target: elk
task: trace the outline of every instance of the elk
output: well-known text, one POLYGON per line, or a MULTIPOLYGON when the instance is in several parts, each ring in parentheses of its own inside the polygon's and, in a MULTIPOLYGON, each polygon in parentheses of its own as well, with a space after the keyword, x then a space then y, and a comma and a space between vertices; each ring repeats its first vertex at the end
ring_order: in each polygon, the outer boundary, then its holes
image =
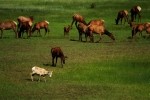
POLYGON ((20 16, 17 18, 18 22, 18 32, 21 26, 21 24, 26 22, 27 23, 31 26, 32 26, 34 18, 33 20, 33 16, 28 17, 22 16, 20 16))
POLYGON ((87 40, 87 35, 89 34, 86 33, 88 26, 80 22, 79 23, 77 27, 77 29, 79 33, 79 41, 82 41, 82 34, 85 34, 86 42, 87 40))
POLYGON ((124 25, 126 21, 127 23, 128 21, 128 11, 126 10, 123 10, 119 11, 116 19, 115 20, 117 26, 119 22, 120 19, 121 23, 122 25, 122 21, 124 18, 124 25))
POLYGON ((131 20, 132 22, 136 20, 136 16, 138 15, 138 21, 141 21, 141 13, 140 15, 142 8, 139 6, 135 6, 133 7, 132 7, 130 11, 131 15, 131 20))
POLYGON ((83 16, 82 16, 78 14, 74 14, 72 17, 72 21, 71 26, 72 29, 72 25, 73 25, 75 21, 75 25, 77 28, 77 22, 81 22, 85 24, 86 24, 86 23, 83 16))
POLYGON ((45 20, 40 22, 35 23, 32 29, 32 33, 34 33, 35 30, 37 30, 37 34, 38 32, 41 37, 40 29, 45 29, 45 36, 48 31, 49 33, 49 27, 48 29, 49 22, 45 20))
POLYGON ((63 68, 63 64, 65 64, 65 58, 66 58, 68 57, 64 56, 64 54, 60 47, 53 47, 55 48, 51 48, 52 62, 52 66, 56 66, 57 62, 57 59, 60 58, 61 60, 61 65, 63 68), (56 57, 56 62, 54 64, 54 60, 56 57))
POLYGON ((102 26, 95 25, 92 25, 88 26, 88 28, 87 32, 89 33, 86 33, 90 35, 90 37, 91 41, 94 42, 93 33, 101 35, 100 36, 100 38, 98 42, 101 40, 101 36, 104 34, 108 36, 113 40, 115 40, 115 38, 112 33, 111 33, 107 30, 106 30, 104 26, 100 25, 102 26))
POLYGON ((27 36, 27 38, 31 36, 31 27, 28 22, 22 22, 20 25, 20 29, 18 33, 18 37, 20 38, 23 37, 23 33, 26 32, 27 36))
POLYGON ((67 26, 65 26, 64 29, 64 36, 69 35, 69 30, 70 32, 71 26, 69 25, 67 26))
POLYGON ((3 36, 3 30, 8 30, 12 29, 15 33, 15 34, 16 39, 18 37, 17 30, 17 23, 15 21, 9 20, 11 21, 6 21, 0 22, 0 23, 1 37, 0 38, 4 37, 3 36))

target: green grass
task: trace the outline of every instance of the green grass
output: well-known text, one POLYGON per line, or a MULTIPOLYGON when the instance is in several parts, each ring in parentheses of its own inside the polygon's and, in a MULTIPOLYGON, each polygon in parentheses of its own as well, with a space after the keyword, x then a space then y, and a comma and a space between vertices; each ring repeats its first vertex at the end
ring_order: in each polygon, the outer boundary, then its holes
MULTIPOLYGON (((1 0, 0 9, 1 16, 0 17, 0 21, 11 19, 16 20, 18 16, 23 15, 28 16, 33 15, 35 19, 34 22, 40 21, 44 19, 48 20, 50 23, 50 28, 51 32, 44 37, 44 31, 42 31, 42 37, 36 37, 36 33, 29 39, 14 39, 14 31, 4 31, 4 38, 0 40, 0 48, 1 46, 0 55, 0 100, 8 100, 15 99, 13 100, 23 99, 28 100, 32 99, 39 100, 149 100, 150 98, 150 51, 150 39, 141 37, 137 34, 136 38, 132 40, 127 38, 131 37, 131 30, 128 24, 116 26, 114 22, 118 11, 122 9, 127 9, 128 11, 134 5, 139 4, 142 8, 142 22, 149 21, 150 16, 149 11, 149 0, 140 1, 142 0, 119 0, 121 1, 116 0, 110 1, 112 0, 87 0, 83 1, 79 0, 32 0, 34 1, 26 0, 20 0, 22 1, 14 0, 1 0), (84 16, 87 22, 92 19, 103 18, 105 21, 107 29, 114 34, 116 41, 112 42, 108 36, 102 36, 102 41, 99 43, 80 42, 75 40, 78 40, 78 32, 74 26, 70 33, 69 37, 63 37, 63 27, 71 23, 72 19, 71 20, 72 15, 77 12, 84 16), (42 78, 42 82, 37 82, 38 77, 35 77, 35 81, 33 83, 30 78, 31 68, 36 65, 43 67, 46 69, 54 71, 52 78, 47 78, 46 84, 42 78), (60 46, 64 52, 65 55, 68 56, 66 63, 62 69, 61 67, 60 60, 58 60, 57 68, 51 66, 51 58, 50 49, 55 46, 60 46), (94 2, 96 5, 95 9, 90 9, 90 4, 94 2)), ((96 42, 99 38, 96 34, 94 37, 96 42)), ((143 31, 143 35, 147 35, 143 31)))

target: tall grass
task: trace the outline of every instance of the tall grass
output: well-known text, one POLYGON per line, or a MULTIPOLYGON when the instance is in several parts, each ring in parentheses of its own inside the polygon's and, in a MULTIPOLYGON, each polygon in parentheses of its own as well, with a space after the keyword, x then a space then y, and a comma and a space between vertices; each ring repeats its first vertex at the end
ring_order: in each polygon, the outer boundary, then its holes
MULTIPOLYGON (((26 99, 57 100, 150 100, 150 86, 149 88, 150 80, 150 59, 150 51, 149 38, 142 38, 137 34, 136 38, 132 40, 129 38, 131 35, 131 30, 128 24, 122 25, 115 25, 114 20, 116 17, 118 11, 122 9, 127 9, 128 11, 134 5, 139 4, 142 8, 142 22, 149 21, 149 1, 147 0, 142 1, 138 0, 134 1, 135 0, 112 0, 87 0, 83 1, 79 0, 32 0, 34 1, 26 0, 20 0, 22 1, 14 0, 1 0, 0 9, 1 16, 0 17, 0 21, 11 19, 16 20, 18 16, 22 15, 27 16, 34 15, 34 23, 41 20, 45 19, 50 21, 50 33, 45 36, 42 33, 42 37, 36 37, 36 33, 29 39, 15 39, 14 36, 15 35, 13 31, 4 31, 4 38, 0 40, 0 44, 1 48, 0 53, 0 82, 0 94, 1 92, 0 98, 1 100, 18 99, 26 99), (63 27, 71 23, 72 19, 72 14, 79 13, 84 16, 87 22, 92 19, 103 18, 105 21, 107 29, 114 34, 116 41, 112 42, 110 38, 106 36, 102 36, 102 40, 100 43, 78 42, 78 32, 74 26, 70 33, 69 37, 63 37, 63 27), (37 82, 38 77, 35 77, 35 81, 33 83, 30 79, 31 68, 36 65, 43 67, 48 70, 53 70, 54 72, 52 78, 47 78, 46 84, 42 79, 42 82, 37 82), (55 46, 60 46, 68 58, 63 68, 61 68, 60 60, 58 60, 57 67, 51 67, 51 58, 50 49, 55 46), (91 3, 95 3, 96 5, 94 9, 89 8, 91 3)), ((95 35, 94 36, 95 41, 99 39, 99 36, 95 35)), ((43 29, 41 32, 44 33, 43 29)))

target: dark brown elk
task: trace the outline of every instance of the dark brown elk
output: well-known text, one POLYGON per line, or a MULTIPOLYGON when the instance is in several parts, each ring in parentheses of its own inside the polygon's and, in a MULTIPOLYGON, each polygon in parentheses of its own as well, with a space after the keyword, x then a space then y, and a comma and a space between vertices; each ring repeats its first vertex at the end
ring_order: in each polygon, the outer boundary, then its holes
POLYGON ((126 10, 123 10, 119 11, 116 19, 115 20, 117 26, 119 22, 119 19, 122 25, 122 21, 124 18, 124 25, 126 21, 127 23, 128 21, 128 11, 126 10))
POLYGON ((28 22, 22 22, 20 25, 20 29, 18 33, 18 37, 20 38, 23 37, 23 33, 26 32, 27 36, 27 38, 31 36, 31 28, 32 28, 29 24, 28 22))
POLYGON ((74 23, 75 21, 75 25, 77 28, 77 22, 80 22, 86 24, 86 23, 83 16, 82 16, 78 14, 74 14, 72 18, 71 29, 72 27, 72 26, 74 23))
POLYGON ((142 8, 139 6, 134 6, 133 9, 132 7, 130 11, 131 15, 131 20, 132 22, 136 20, 136 16, 138 15, 138 21, 141 21, 141 13, 140 15, 142 8))
POLYGON ((67 27, 64 27, 64 36, 69 35, 69 34, 71 27, 69 24, 67 27))
POLYGON ((8 30, 12 29, 15 33, 15 35, 16 39, 18 35, 17 32, 17 23, 14 21, 2 21, 4 22, 0 22, 0 23, 1 37, 0 38, 4 37, 3 36, 3 30, 8 30))
POLYGON ((48 29, 49 22, 45 20, 34 24, 34 25, 32 29, 32 33, 36 30, 37 30, 37 34, 38 32, 41 37, 40 29, 45 29, 45 36, 48 31, 49 33, 49 27, 48 29))
POLYGON ((56 66, 57 62, 57 59, 60 58, 61 60, 61 64, 62 68, 64 63, 65 65, 65 60, 66 56, 64 56, 64 54, 60 47, 55 47, 51 49, 52 61, 52 66, 56 66), (56 62, 54 64, 54 60, 56 59, 56 62))
POLYGON ((98 42, 101 40, 101 36, 104 34, 108 36, 113 40, 115 40, 115 38, 112 33, 111 33, 105 29, 105 27, 101 25, 102 26, 95 25, 92 25, 88 26, 87 34, 89 34, 91 38, 90 38, 93 43, 94 41, 94 40, 93 36, 94 38, 93 33, 101 35, 100 36, 100 38, 98 42))

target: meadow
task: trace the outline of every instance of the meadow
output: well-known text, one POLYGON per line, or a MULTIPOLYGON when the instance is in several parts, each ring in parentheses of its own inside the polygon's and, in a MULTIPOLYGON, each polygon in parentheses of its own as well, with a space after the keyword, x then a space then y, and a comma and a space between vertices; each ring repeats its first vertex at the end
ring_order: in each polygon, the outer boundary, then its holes
MULTIPOLYGON (((4 31, 4 36, 0 41, 0 94, 1 92, 0 99, 3 100, 72 100, 150 100, 150 37, 143 31, 143 37, 137 35, 134 39, 130 39, 131 35, 131 29, 127 23, 124 25, 115 25, 115 19, 119 10, 126 9, 129 11, 132 6, 139 5, 142 7, 142 22, 150 22, 150 13, 149 0, 81 0, 18 0, 0 0, 0 21, 11 19, 17 21, 17 17, 21 15, 26 16, 34 16, 34 23, 45 19, 50 22, 49 29, 50 27, 50 33, 44 36, 44 30, 42 30, 42 37, 38 37, 35 32, 29 39, 16 39, 13 31, 11 30, 4 31), (85 17, 86 22, 88 22, 92 19, 96 19, 101 18, 105 20, 105 24, 107 29, 114 34, 116 41, 114 42, 108 37, 104 35, 101 42, 99 43, 82 42, 78 41, 78 32, 74 25, 68 37, 63 37, 63 27, 71 23, 73 13, 78 13, 85 17), (48 70, 53 70, 53 74, 52 78, 47 78, 46 84, 42 78, 42 82, 37 81, 38 77, 35 77, 35 81, 33 83, 30 78, 31 68, 36 65, 40 66, 48 70), (59 58, 57 67, 51 67, 51 48, 56 46, 61 47, 67 57, 66 63, 62 69, 59 58), (92 10, 90 7, 91 3, 95 3, 97 5, 92 10)), ((95 41, 100 37, 98 35, 94 35, 95 41)))

